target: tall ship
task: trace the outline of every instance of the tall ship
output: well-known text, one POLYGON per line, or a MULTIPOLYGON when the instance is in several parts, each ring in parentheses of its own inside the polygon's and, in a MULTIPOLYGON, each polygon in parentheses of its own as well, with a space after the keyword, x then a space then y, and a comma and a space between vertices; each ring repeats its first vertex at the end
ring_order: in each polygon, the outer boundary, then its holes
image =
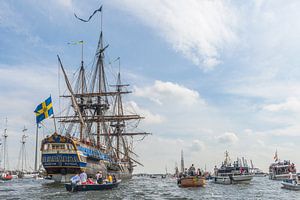
MULTIPOLYGON (((142 165, 134 158, 137 156, 134 150, 134 137, 139 136, 142 138, 151 133, 136 131, 140 120, 144 118, 132 111, 128 112, 128 106, 123 101, 124 95, 131 93, 128 89, 129 84, 123 84, 121 80, 120 67, 118 73, 115 75, 116 79, 113 85, 108 85, 108 77, 106 73, 105 53, 108 47, 103 41, 102 22, 101 18, 101 29, 93 66, 88 70, 82 59, 74 84, 71 84, 59 56, 58 57, 59 64, 67 87, 67 93, 59 97, 68 100, 68 105, 62 115, 53 117, 59 122, 61 126, 60 130, 43 139, 41 145, 41 160, 47 176, 58 182, 69 181, 70 177, 85 170, 88 175, 94 175, 100 170, 105 176, 107 173, 112 174, 121 179, 127 178, 131 178, 135 166, 142 165)), ((102 13, 102 5, 89 19, 98 11, 102 13)), ((89 21, 78 18, 82 21, 89 21)))
POLYGON ((243 158, 242 160, 238 158, 237 159, 237 160, 232 163, 228 153, 226 150, 225 155, 225 159, 220 168, 217 168, 215 165, 213 180, 215 183, 224 184, 231 184, 246 183, 250 183, 254 175, 249 172, 249 168, 247 164, 247 161, 243 158))
POLYGON ((274 180, 283 180, 291 178, 295 178, 297 177, 296 168, 295 164, 290 162, 289 160, 280 161, 279 157, 278 159, 277 151, 275 152, 274 161, 276 162, 271 163, 269 167, 269 179, 274 180))

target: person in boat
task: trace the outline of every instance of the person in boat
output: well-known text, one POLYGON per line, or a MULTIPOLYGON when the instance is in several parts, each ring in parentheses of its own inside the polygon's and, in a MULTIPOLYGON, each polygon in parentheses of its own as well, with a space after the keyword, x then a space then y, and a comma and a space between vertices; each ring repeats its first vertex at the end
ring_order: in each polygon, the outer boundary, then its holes
POLYGON ((186 169, 185 167, 183 174, 184 177, 188 175, 187 167, 186 169))
POLYGON ((244 168, 242 167, 240 167, 240 174, 243 174, 244 172, 244 168))
POLYGON ((87 180, 87 173, 86 175, 85 170, 82 170, 82 173, 79 175, 80 177, 81 184, 86 184, 87 180))
POLYGON ((87 184, 95 184, 95 183, 92 178, 92 176, 88 176, 90 177, 87 179, 87 184))
POLYGON ((195 175, 195 168, 193 163, 192 165, 189 169, 188 171, 188 175, 193 176, 195 175))
POLYGON ((214 169, 214 176, 217 176, 218 170, 217 166, 215 166, 214 169))
POLYGON ((70 181, 71 180, 72 191, 73 191, 76 185, 79 184, 80 184, 80 179, 81 181, 79 174, 78 172, 75 176, 71 177, 70 181))
POLYGON ((108 173, 107 179, 109 183, 113 183, 113 179, 111 175, 109 174, 108 173))
POLYGON ((112 176, 113 183, 116 183, 117 181, 117 180, 114 174, 112 176))
POLYGON ((200 168, 198 168, 197 171, 197 176, 201 176, 202 174, 200 168))
POLYGON ((289 172, 289 179, 292 180, 293 178, 293 176, 292 172, 289 172))
POLYGON ((103 184, 103 176, 101 171, 99 171, 96 175, 96 182, 99 184, 103 184))

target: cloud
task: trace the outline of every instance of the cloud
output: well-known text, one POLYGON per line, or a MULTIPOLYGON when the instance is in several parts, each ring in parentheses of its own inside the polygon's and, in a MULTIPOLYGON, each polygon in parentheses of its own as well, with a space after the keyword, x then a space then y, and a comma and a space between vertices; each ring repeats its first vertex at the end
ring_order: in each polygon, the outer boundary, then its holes
POLYGON ((156 103, 160 105, 164 105, 168 104, 172 102, 176 102, 180 105, 189 106, 195 105, 197 103, 201 103, 199 104, 205 105, 205 101, 204 100, 200 98, 200 96, 198 92, 187 88, 178 84, 170 82, 165 82, 157 80, 156 80, 154 84, 151 86, 141 88, 137 87, 134 88, 134 95, 139 97, 143 97, 147 98, 156 103))
MULTIPOLYGON (((34 155, 35 127, 35 116, 33 111, 37 105, 51 94, 53 95, 53 100, 56 108, 57 102, 55 97, 57 96, 56 90, 57 84, 57 66, 48 65, 43 68, 36 64, 20 65, 6 65, 0 64, 0 79, 2 82, 0 89, 2 94, 0 97, 0 127, 3 131, 6 116, 8 119, 8 148, 10 167, 15 169, 18 159, 18 154, 20 147, 20 141, 23 127, 25 126, 29 129, 26 134, 29 136, 26 144, 28 155, 34 155)), ((53 131, 52 120, 46 120, 45 124, 48 125, 46 131, 40 129, 40 136, 41 138, 53 131)), ((28 159, 29 163, 33 161, 34 157, 30 156, 28 159)), ((54 110, 55 112, 59 110, 54 110)))
POLYGON ((192 152, 196 152, 203 151, 205 149, 205 145, 202 141, 195 139, 197 140, 193 140, 190 146, 188 146, 188 149, 192 152))
POLYGON ((295 112, 299 112, 300 110, 300 101, 299 99, 294 97, 289 97, 291 98, 287 98, 285 102, 280 103, 276 104, 272 104, 266 105, 263 107, 263 109, 271 112, 288 111, 295 112))
POLYGON ((55 3, 56 1, 59 6, 63 6, 65 8, 72 10, 74 5, 73 4, 73 0, 56 0, 55 3))
POLYGON ((216 137, 216 138, 218 141, 219 142, 223 144, 233 144, 237 143, 239 139, 236 135, 235 133, 231 132, 227 132, 223 134, 216 137))
POLYGON ((129 111, 131 107, 132 108, 134 112, 146 118, 142 121, 148 124, 157 124, 161 123, 165 121, 165 118, 162 116, 158 114, 154 114, 152 113, 148 110, 142 108, 138 106, 136 102, 132 101, 130 101, 126 103, 129 111))
POLYGON ((201 1, 193 0, 187 1, 181 0, 173 1, 171 0, 167 1, 153 0, 155 1, 116 0, 115 4, 118 8, 127 10, 135 15, 149 26, 152 27, 155 33, 159 34, 169 42, 175 50, 181 53, 195 64, 205 70, 213 69, 215 66, 222 62, 221 59, 220 52, 228 47, 237 43, 237 37, 235 31, 238 17, 235 14, 234 7, 230 6, 229 1, 201 1))

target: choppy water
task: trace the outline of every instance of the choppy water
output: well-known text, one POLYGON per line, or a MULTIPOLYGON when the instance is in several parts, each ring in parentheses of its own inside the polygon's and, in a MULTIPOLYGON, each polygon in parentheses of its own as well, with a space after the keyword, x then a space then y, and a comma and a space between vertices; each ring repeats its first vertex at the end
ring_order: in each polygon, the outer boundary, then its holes
POLYGON ((248 185, 220 185, 209 182, 205 188, 181 188, 177 187, 175 179, 168 178, 164 179, 159 178, 153 179, 146 177, 135 177, 132 179, 121 183, 118 188, 107 191, 95 191, 71 193, 67 192, 62 184, 58 184, 48 183, 44 180, 15 180, 8 182, 0 183, 0 199, 8 199, 12 200, 23 199, 56 199, 64 199, 62 200, 73 199, 83 200, 90 199, 170 199, 245 199, 249 200, 256 199, 300 199, 300 192, 281 189, 281 185, 279 181, 272 181, 265 177, 257 177, 248 185))

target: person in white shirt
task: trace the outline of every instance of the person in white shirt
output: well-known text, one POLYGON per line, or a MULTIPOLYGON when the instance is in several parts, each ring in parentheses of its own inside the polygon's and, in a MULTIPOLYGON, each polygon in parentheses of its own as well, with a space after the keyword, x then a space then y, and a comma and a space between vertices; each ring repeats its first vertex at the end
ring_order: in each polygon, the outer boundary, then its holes
POLYGON ((81 184, 86 184, 87 180, 87 175, 84 170, 83 170, 81 174, 80 175, 81 184))

